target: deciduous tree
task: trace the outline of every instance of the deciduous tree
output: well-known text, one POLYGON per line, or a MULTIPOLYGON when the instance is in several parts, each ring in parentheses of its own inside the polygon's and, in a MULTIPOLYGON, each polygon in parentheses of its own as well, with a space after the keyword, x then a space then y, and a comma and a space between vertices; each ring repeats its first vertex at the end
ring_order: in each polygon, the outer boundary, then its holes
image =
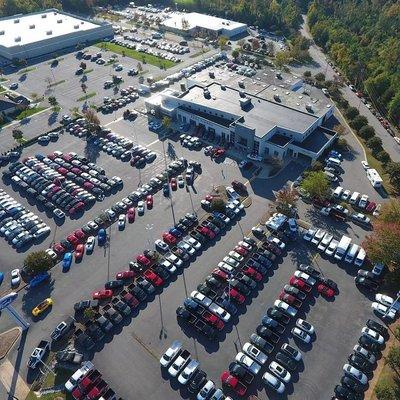
POLYGON ((323 171, 313 171, 308 174, 304 180, 300 183, 301 188, 306 192, 312 197, 316 197, 320 199, 324 199, 328 196, 330 188, 330 184, 326 176, 323 171))
POLYGON ((24 265, 32 274, 36 275, 40 273, 44 272, 50 269, 53 265, 53 261, 51 257, 44 250, 32 252, 25 258, 24 265))

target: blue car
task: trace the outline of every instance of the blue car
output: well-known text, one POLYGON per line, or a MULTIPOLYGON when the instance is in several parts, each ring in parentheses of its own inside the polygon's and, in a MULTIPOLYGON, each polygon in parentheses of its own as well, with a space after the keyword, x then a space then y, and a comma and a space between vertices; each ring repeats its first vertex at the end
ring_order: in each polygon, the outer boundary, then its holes
POLYGON ((64 254, 62 265, 63 272, 65 272, 69 270, 72 262, 72 253, 70 252, 68 252, 64 254))
POLYGON ((169 230, 169 233, 176 237, 178 239, 182 237, 184 233, 180 230, 174 227, 169 230))
POLYGON ((98 245, 100 245, 100 246, 105 244, 107 235, 106 232, 107 231, 103 228, 101 228, 98 233, 98 245))
POLYGON ((0 272, 0 285, 1 285, 4 279, 4 273, 0 272))
POLYGON ((32 279, 27 287, 28 288, 30 289, 38 286, 45 281, 50 278, 50 274, 47 272, 46 272, 36 276, 32 279))
POLYGON ((169 197, 170 193, 170 191, 169 184, 164 184, 163 189, 163 194, 165 197, 169 197))

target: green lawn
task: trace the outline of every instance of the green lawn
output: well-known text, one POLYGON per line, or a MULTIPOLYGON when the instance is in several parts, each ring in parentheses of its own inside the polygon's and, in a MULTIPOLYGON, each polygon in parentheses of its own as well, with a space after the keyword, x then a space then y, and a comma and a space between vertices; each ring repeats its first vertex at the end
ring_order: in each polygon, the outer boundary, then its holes
POLYGON ((30 68, 26 68, 18 72, 19 75, 25 74, 31 71, 37 70, 36 69, 36 67, 28 67, 30 68))
POLYGON ((29 117, 45 109, 44 107, 32 107, 34 108, 29 108, 23 111, 14 118, 17 120, 21 120, 25 118, 29 117))
POLYGON ((84 70, 83 74, 88 74, 94 71, 92 70, 94 69, 86 69, 88 70, 84 70))
POLYGON ((81 102, 79 101, 83 101, 89 98, 96 96, 97 93, 95 92, 90 92, 92 93, 87 93, 87 94, 77 99, 76 101, 81 102))
POLYGON ((64 80, 59 80, 61 81, 54 82, 49 85, 49 87, 53 87, 63 83, 66 81, 64 80))
POLYGON ((6 88, 4 88, 4 87, 0 85, 0 93, 4 92, 5 90, 6 92, 6 88))
POLYGON ((101 42, 96 45, 97 47, 108 50, 121 55, 122 55, 124 52, 125 56, 135 59, 139 61, 160 67, 162 66, 167 69, 177 64, 172 61, 163 59, 159 57, 151 55, 144 53, 118 45, 114 43, 101 42))

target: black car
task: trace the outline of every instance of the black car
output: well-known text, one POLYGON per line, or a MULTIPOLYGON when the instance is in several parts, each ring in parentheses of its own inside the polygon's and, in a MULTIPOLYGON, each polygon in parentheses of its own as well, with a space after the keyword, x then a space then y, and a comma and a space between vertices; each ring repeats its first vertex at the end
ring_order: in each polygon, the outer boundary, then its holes
POLYGON ((271 330, 265 326, 263 325, 259 325, 256 329, 256 333, 263 338, 273 343, 277 343, 279 340, 279 336, 271 330))
POLYGON ((103 315, 101 315, 101 316, 97 318, 96 322, 105 333, 109 333, 113 328, 113 325, 108 318, 107 318, 103 315))
POLYGON ((351 354, 348 356, 348 360, 350 364, 364 372, 367 372, 371 370, 372 366, 365 358, 355 354, 351 354))
POLYGON ((205 282, 208 286, 215 290, 216 290, 222 287, 222 283, 219 280, 212 276, 208 276, 207 278, 206 276, 205 282))
POLYGON ((353 280, 355 280, 355 284, 358 285, 362 286, 369 290, 374 291, 376 291, 377 290, 379 285, 376 282, 364 277, 358 276, 353 280))
POLYGON ((188 387, 188 391, 193 394, 197 394, 207 381, 207 376, 205 372, 201 370, 200 369, 190 381, 187 387, 188 387))
POLYGON ((205 324, 200 328, 200 332, 205 335, 208 339, 214 339, 217 335, 217 330, 214 328, 206 324, 205 324))
POLYGON ((297 268, 299 270, 306 273, 311 276, 317 279, 319 279, 321 275, 321 273, 309 265, 304 264, 300 264, 297 268))
POLYGON ((249 296, 251 293, 251 289, 243 283, 239 281, 236 279, 230 279, 229 281, 231 286, 238 290, 241 293, 246 296, 249 296))
POLYGON ((86 300, 82 301, 75 303, 74 308, 74 310, 76 313, 81 312, 90 307, 91 308, 98 308, 99 304, 98 300, 86 300))
POLYGON ((288 284, 286 284, 283 289, 285 293, 292 295, 296 297, 300 300, 302 301, 305 300, 305 299, 307 295, 305 292, 303 292, 297 288, 288 284))
POLYGON ((332 280, 328 278, 322 277, 320 277, 320 281, 329 287, 337 293, 338 293, 338 287, 336 283, 332 280))
POLYGON ((207 238, 198 232, 196 231, 192 231, 190 235, 195 239, 201 243, 202 245, 206 243, 207 239, 207 238))
POLYGON ((197 290, 204 295, 210 298, 214 298, 216 296, 216 292, 212 289, 205 283, 204 283, 197 285, 197 290))
POLYGON ((357 394, 353 392, 347 388, 340 385, 336 385, 338 386, 335 386, 334 391, 335 395, 340 399, 349 400, 359 400, 363 399, 363 395, 357 394))
POLYGON ((367 327, 377 332, 383 336, 386 337, 388 336, 388 330, 386 327, 372 319, 368 319, 366 323, 367 327))
POLYGON ((118 301, 113 301, 113 307, 118 311, 124 316, 129 316, 131 312, 131 308, 124 302, 121 300, 116 300, 118 301))
POLYGON ((267 316, 264 316, 261 321, 264 326, 270 329, 275 332, 280 333, 280 334, 284 332, 285 328, 282 324, 278 323, 276 320, 271 318, 267 316))
POLYGON ((345 376, 342 377, 340 383, 341 381, 342 386, 346 387, 347 388, 356 393, 363 393, 364 391, 364 386, 359 383, 355 380, 350 377, 345 375, 345 376))
POLYGON ((290 371, 294 371, 297 367, 297 364, 295 360, 294 362, 294 359, 281 352, 278 352, 275 357, 276 360, 283 366, 290 371))
POLYGON ((270 343, 258 335, 254 333, 252 335, 251 333, 250 340, 251 344, 252 344, 267 354, 271 354, 274 348, 273 344, 270 343))
POLYGON ((86 326, 86 334, 92 338, 95 342, 100 341, 105 337, 104 333, 100 328, 100 327, 96 322, 92 322, 86 326))
POLYGON ((285 314, 280 311, 274 307, 273 308, 269 308, 267 311, 267 316, 276 320, 281 323, 287 324, 290 322, 290 318, 285 314))
POLYGON ((299 351, 293 347, 286 343, 283 343, 281 347, 281 351, 291 358, 295 361, 300 361, 301 357, 301 355, 299 351))
POLYGON ((256 288, 257 284, 255 281, 248 276, 240 272, 241 273, 236 274, 236 279, 237 279, 242 283, 243 283, 251 289, 253 290, 256 288))
POLYGON ((124 281, 122 280, 114 280, 106 282, 105 287, 105 289, 114 289, 119 288, 124 286, 124 281))
POLYGON ((170 277, 169 271, 165 269, 158 265, 153 265, 152 270, 165 281, 166 280, 170 277))
POLYGON ((147 296, 146 292, 141 288, 137 286, 133 285, 130 285, 129 290, 130 288, 130 293, 134 296, 140 301, 142 302, 142 301, 146 300, 147 296))
POLYGON ((185 307, 181 306, 180 306, 176 309, 176 313, 177 317, 178 318, 185 321, 189 321, 193 316, 185 307))
POLYGON ((359 338, 358 342, 361 346, 375 354, 375 355, 379 353, 381 348, 380 345, 375 342, 367 336, 363 335, 359 338))

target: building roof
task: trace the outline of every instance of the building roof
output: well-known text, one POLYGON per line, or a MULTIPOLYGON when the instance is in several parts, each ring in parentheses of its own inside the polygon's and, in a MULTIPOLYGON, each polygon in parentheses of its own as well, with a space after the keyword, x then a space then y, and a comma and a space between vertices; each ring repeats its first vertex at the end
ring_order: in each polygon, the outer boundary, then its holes
POLYGON ((240 28, 248 28, 246 24, 233 21, 217 17, 204 14, 196 13, 197 12, 187 13, 175 12, 170 14, 170 17, 163 21, 163 25, 170 28, 174 29, 185 30, 189 31, 195 28, 199 28, 206 29, 212 31, 218 31, 223 29, 228 31, 240 28), (186 20, 188 24, 186 29, 183 29, 182 24, 182 19, 186 20))
POLYGON ((240 91, 224 85, 224 91, 219 83, 212 83, 207 87, 211 95, 206 99, 203 88, 199 86, 194 86, 181 96, 182 99, 196 104, 202 106, 208 107, 221 112, 221 114, 228 113, 241 118, 240 123, 250 128, 255 129, 256 136, 261 138, 275 127, 285 128, 291 131, 302 133, 306 131, 317 120, 317 116, 302 110, 289 107, 283 104, 269 101, 259 97, 246 94, 246 97, 252 101, 248 108, 242 108, 240 101, 240 91))
POLYGON ((335 132, 328 129, 321 127, 319 127, 309 135, 302 143, 294 141, 293 140, 292 144, 300 148, 310 151, 314 153, 318 153, 332 138, 335 134, 335 132))
POLYGON ((58 37, 77 31, 85 31, 99 27, 98 25, 89 21, 63 13, 55 9, 52 9, 41 12, 22 15, 23 14, 2 18, 0 20, 0 44, 7 48, 26 45, 51 38, 58 37))
POLYGON ((0 112, 3 112, 8 110, 13 109, 18 105, 17 103, 9 99, 8 97, 4 96, 0 96, 0 112))

